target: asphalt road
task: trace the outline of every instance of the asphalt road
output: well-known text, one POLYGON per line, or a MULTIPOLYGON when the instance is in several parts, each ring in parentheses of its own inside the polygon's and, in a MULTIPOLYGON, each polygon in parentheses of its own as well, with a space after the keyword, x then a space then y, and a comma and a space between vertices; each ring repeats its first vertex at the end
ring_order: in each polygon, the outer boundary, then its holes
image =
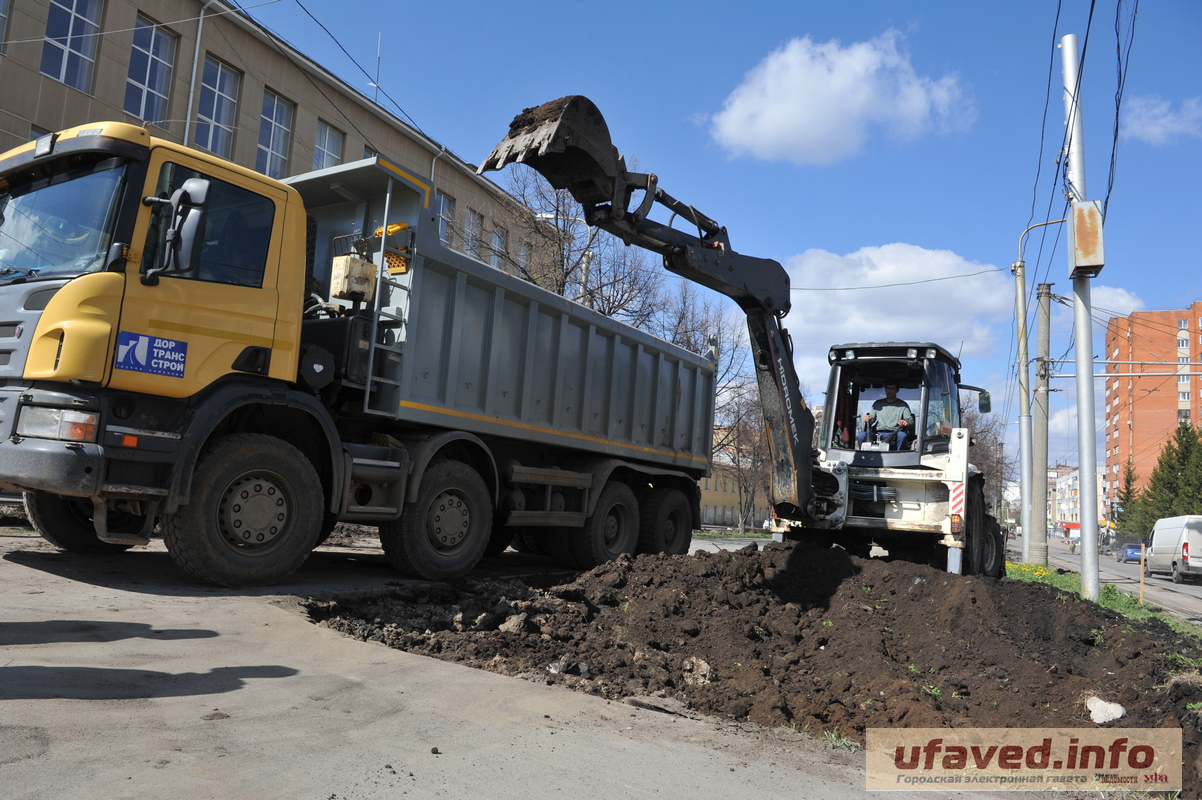
MULTIPOLYGON (((264 798, 334 800, 389 798, 653 798, 852 798, 864 796, 863 754, 786 731, 766 731, 669 709, 665 712, 612 702, 530 680, 504 677, 353 640, 307 621, 295 598, 387 589, 400 582, 377 549, 322 549, 287 584, 267 590, 229 591, 187 582, 158 543, 117 556, 81 557, 58 552, 36 537, 8 534, 0 537, 0 797, 14 798, 264 798)), ((524 569, 520 555, 508 568, 524 569)))
MULTIPOLYGON (((1196 624, 1202 625, 1202 583, 1187 582, 1175 585, 1168 576, 1157 575, 1144 580, 1145 601, 1196 624)), ((1140 566, 1138 562, 1118 563, 1112 555, 1100 554, 1098 561, 1099 583, 1112 584, 1122 591, 1138 597, 1140 586, 1140 566)), ((1070 553, 1068 546, 1057 541, 1049 541, 1049 565, 1079 573, 1081 568, 1081 552, 1070 553)), ((1008 552, 1010 560, 1018 560, 1021 549, 1021 539, 1008 541, 1008 552)))

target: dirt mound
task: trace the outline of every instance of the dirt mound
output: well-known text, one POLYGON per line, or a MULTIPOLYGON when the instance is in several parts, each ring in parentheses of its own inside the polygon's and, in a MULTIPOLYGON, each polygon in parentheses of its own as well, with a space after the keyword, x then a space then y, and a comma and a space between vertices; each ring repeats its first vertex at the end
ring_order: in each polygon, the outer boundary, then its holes
POLYGON ((1202 653, 1160 621, 1138 623, 1045 585, 950 575, 925 566, 858 559, 836 549, 815 552, 785 544, 730 552, 626 557, 583 574, 571 583, 540 588, 521 581, 464 581, 454 585, 434 584, 352 603, 309 603, 312 618, 355 637, 496 672, 561 683, 610 698, 644 695, 672 697, 703 713, 823 734, 830 731, 863 744, 866 727, 986 727, 1093 726, 1084 701, 1094 695, 1123 704, 1127 715, 1111 725, 1119 727, 1182 727, 1185 741, 1184 797, 1199 797, 1199 714, 1186 706, 1202 700, 1202 682, 1172 679, 1202 653))

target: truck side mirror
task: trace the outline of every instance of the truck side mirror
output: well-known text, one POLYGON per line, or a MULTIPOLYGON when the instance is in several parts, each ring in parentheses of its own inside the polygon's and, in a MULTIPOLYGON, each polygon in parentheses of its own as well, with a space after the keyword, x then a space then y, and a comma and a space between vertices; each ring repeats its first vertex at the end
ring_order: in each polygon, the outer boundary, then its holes
POLYGON ((198 263, 200 250, 204 245, 205 208, 210 187, 210 181, 200 178, 191 178, 175 191, 168 202, 151 196, 142 201, 147 204, 169 204, 171 208, 171 225, 165 235, 166 246, 163 266, 146 271, 141 280, 144 285, 157 285, 159 273, 183 273, 191 271, 198 263))
POLYGON ((980 413, 991 413, 991 398, 989 392, 981 392, 978 397, 978 409, 980 413))

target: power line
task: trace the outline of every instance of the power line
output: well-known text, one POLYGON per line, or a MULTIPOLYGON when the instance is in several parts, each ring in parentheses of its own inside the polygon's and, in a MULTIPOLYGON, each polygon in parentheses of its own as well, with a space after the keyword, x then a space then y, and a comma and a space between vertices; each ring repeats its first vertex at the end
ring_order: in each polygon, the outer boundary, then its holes
POLYGON ((909 286, 956 279, 972 277, 989 273, 1000 273, 1006 270, 1002 268, 990 268, 978 272, 934 278, 880 285, 843 287, 791 287, 791 291, 803 291, 818 292, 864 290, 909 286))

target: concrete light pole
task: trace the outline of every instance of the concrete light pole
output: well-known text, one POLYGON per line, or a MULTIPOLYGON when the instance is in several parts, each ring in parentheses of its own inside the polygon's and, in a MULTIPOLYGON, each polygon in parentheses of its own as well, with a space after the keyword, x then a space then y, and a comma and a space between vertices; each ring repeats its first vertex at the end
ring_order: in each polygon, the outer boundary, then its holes
MULTIPOLYGON (((1031 225, 1023 231, 1018 240, 1018 258, 1011 268, 1016 280, 1016 314, 1018 334, 1018 371, 1020 390, 1019 436, 1020 442, 1020 514, 1023 533, 1022 557, 1023 563, 1031 563, 1030 547, 1032 526, 1033 480, 1032 462, 1033 433, 1030 398, 1025 266, 1023 259, 1023 242, 1027 234, 1035 228, 1066 221, 1061 219, 1031 225)), ((1046 539, 1044 539, 1043 561, 1037 563, 1046 563, 1046 539)))
POLYGON ((1078 436, 1080 516, 1082 553, 1081 574, 1081 596, 1096 603, 1099 595, 1096 443, 1094 425, 1095 414, 1090 279, 1099 273, 1104 263, 1101 213, 1098 204, 1085 201, 1086 192, 1080 94, 1079 60, 1076 35, 1068 34, 1061 39, 1065 113, 1068 130, 1066 150, 1066 193, 1071 206, 1070 245, 1068 252, 1070 276, 1073 282, 1078 436))

